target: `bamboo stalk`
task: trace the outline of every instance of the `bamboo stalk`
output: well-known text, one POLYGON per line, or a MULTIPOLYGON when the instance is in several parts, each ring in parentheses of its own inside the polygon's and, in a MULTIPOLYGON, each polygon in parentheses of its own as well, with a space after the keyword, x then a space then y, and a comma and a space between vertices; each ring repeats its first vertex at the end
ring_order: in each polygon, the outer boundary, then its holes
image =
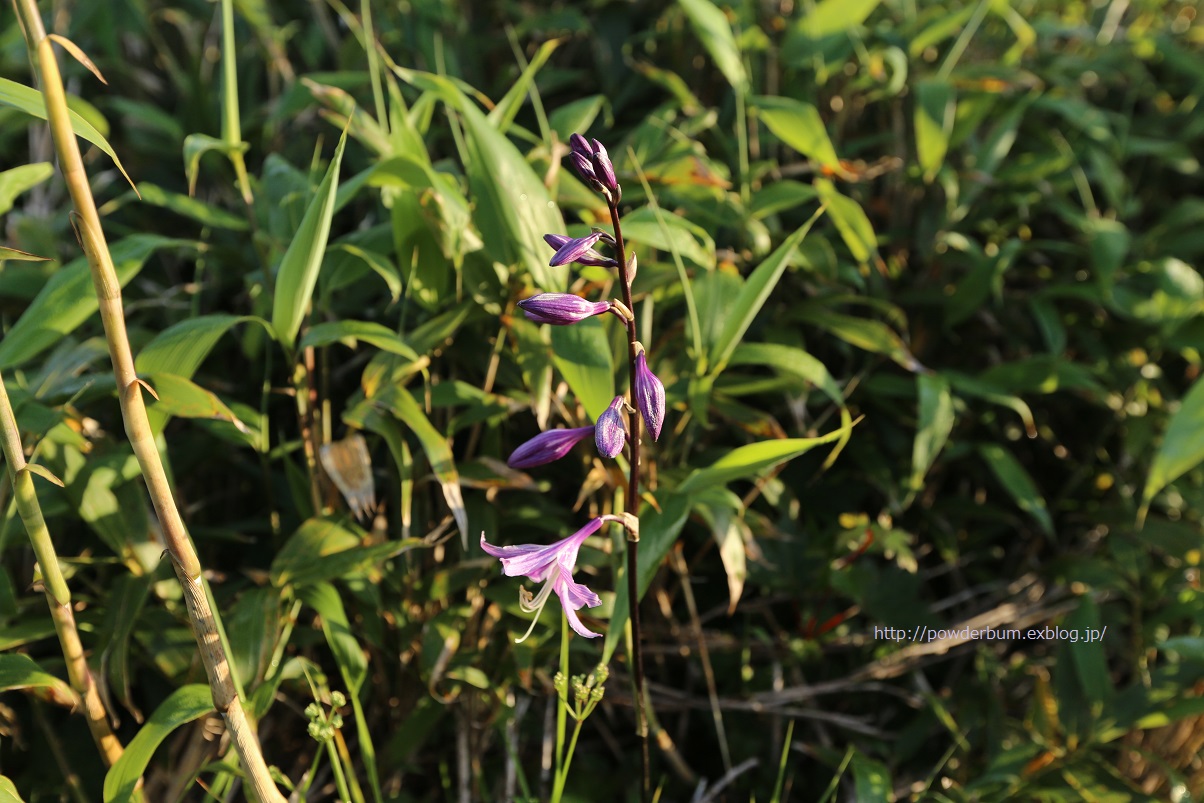
POLYGON ((17 0, 29 50, 36 55, 48 118, 61 169, 78 216, 81 241, 90 266, 117 385, 126 432, 143 474, 175 571, 182 586, 188 614, 212 692, 215 708, 223 717, 256 796, 266 803, 284 803, 285 799, 272 780, 253 729, 232 681, 230 666, 215 625, 217 613, 210 605, 204 586, 201 565, 178 510, 152 433, 127 334, 120 287, 70 120, 57 60, 34 0, 17 0))
POLYGON ((44 590, 65 661, 70 684, 83 701, 84 714, 89 728, 105 763, 110 766, 122 755, 123 748, 111 729, 107 715, 88 665, 74 618, 70 594, 36 495, 31 471, 26 463, 18 427, 7 391, 0 376, 0 441, 14 493, 18 513, 25 527, 42 574, 44 590))

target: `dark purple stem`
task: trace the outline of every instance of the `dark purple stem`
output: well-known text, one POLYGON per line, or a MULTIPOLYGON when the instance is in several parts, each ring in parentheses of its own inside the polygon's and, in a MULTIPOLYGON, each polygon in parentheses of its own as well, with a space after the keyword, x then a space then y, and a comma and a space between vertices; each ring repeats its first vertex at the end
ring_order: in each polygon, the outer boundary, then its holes
MULTIPOLYGON (((628 272, 627 256, 621 227, 617 202, 608 200, 618 257, 618 269, 624 304, 633 314, 632 319, 626 321, 629 345, 629 380, 626 394, 629 406, 629 479, 626 506, 631 514, 638 517, 639 507, 641 436, 641 420, 633 396, 633 384, 635 372, 637 334, 631 290, 632 278, 628 272)), ((629 614, 632 628, 634 695, 638 734, 641 745, 641 801, 647 801, 650 793, 650 761, 645 704, 644 670, 639 607, 638 580, 638 540, 628 539, 627 546, 627 583, 629 602, 629 614)))

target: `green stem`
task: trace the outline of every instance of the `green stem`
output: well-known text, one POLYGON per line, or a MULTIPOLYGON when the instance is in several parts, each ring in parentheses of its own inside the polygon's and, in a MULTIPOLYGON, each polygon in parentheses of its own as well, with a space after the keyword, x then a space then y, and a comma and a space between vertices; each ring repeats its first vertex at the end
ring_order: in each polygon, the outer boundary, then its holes
POLYGON ((568 766, 565 757, 565 734, 567 722, 567 715, 569 680, 569 629, 567 616, 562 610, 561 644, 560 651, 560 672, 563 682, 561 688, 557 690, 558 698, 555 755, 554 787, 550 803, 559 803, 562 797, 567 775, 568 766))
POLYGON ((123 747, 110 728, 107 714, 90 671, 74 617, 71 596, 35 491, 32 469, 26 463, 18 426, 2 376, 0 376, 0 442, 14 494, 16 508, 29 537, 36 559, 41 570, 44 589, 72 688, 79 694, 90 731, 106 765, 112 766, 122 754, 123 747))

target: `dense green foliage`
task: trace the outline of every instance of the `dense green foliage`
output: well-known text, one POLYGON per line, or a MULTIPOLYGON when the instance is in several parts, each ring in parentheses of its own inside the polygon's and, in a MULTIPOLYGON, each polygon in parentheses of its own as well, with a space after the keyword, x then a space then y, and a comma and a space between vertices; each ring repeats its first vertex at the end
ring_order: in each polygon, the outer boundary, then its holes
MULTIPOLYGON (((654 780, 673 801, 729 776, 724 799, 1140 800, 1204 796, 1204 598, 1200 586, 1204 390, 1194 389, 1204 341, 1204 205, 1199 158, 1204 152, 1204 25, 1190 2, 811 0, 801 3, 377 3, 367 32, 361 6, 235 1, 233 69, 224 73, 220 3, 69 3, 49 24, 91 56, 108 86, 60 50, 74 109, 93 129, 87 161, 121 279, 139 371, 159 394, 151 412, 269 762, 318 800, 336 800, 334 766, 346 768, 353 800, 536 799, 561 627, 548 613, 525 643, 516 586, 476 544, 551 542, 610 509, 624 476, 585 447, 553 466, 515 473, 503 460, 541 428, 589 424, 612 399, 625 342, 615 319, 550 330, 525 321, 514 304, 538 288, 609 298, 614 276, 604 268, 547 268, 546 232, 586 233, 607 211, 562 161, 574 130, 605 141, 624 185, 624 231, 639 257, 635 307, 670 405, 664 435, 647 453, 640 582, 654 725, 654 780), (354 432, 365 437, 379 512, 358 524, 331 476, 362 468, 354 432), (914 639, 915 628, 1019 629, 1019 637, 914 639), (1025 638, 1050 626, 1080 638, 1025 638)), ((36 487, 74 596, 84 642, 128 746, 138 736, 148 801, 231 793, 234 779, 175 582, 121 420, 93 292, 45 130, 21 32, 8 14, 0 31, 0 366, 33 460, 64 481, 36 487)), ((6 483, 0 550, 0 767, 26 801, 59 799, 72 772, 86 799, 112 798, 138 776, 106 771, 71 700, 33 559, 6 483)), ((586 614, 605 640, 571 642, 575 672, 610 660, 606 697, 583 729, 565 799, 622 800, 637 793, 618 534, 609 549, 583 548, 577 570, 605 600, 586 614)))

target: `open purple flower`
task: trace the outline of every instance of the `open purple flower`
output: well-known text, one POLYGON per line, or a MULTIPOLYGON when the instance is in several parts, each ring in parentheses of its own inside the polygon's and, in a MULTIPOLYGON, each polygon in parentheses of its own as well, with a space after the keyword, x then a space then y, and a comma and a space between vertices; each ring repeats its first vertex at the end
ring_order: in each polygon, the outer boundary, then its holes
POLYGON ((636 358, 633 391, 636 403, 654 441, 658 439, 664 422, 665 412, 665 390, 663 384, 648 367, 645 354, 642 350, 636 358))
POLYGON ((507 463, 511 468, 524 469, 546 464, 562 458, 569 453, 577 443, 593 434, 595 428, 591 426, 567 429, 562 428, 543 432, 519 446, 510 456, 507 463))
POLYGON ((624 397, 620 395, 615 397, 610 406, 599 416, 595 425, 595 440, 599 453, 608 458, 614 458, 622 451, 626 438, 626 428, 621 410, 625 402, 624 397))
POLYGON ((537 323, 545 323, 553 325, 568 325, 579 322, 587 318, 610 311, 612 303, 605 301, 591 302, 573 294, 565 293, 541 293, 518 302, 518 306, 523 310, 527 318, 537 323))
MULTIPOLYGON (((617 267, 618 263, 615 259, 604 256, 591 247, 573 261, 577 264, 589 266, 617 267)), ((557 252, 574 239, 566 235, 554 234, 544 234, 544 240, 557 252)))
POLYGON ((620 517, 610 515, 595 518, 569 537, 548 545, 527 544, 510 546, 495 546, 488 543, 482 531, 481 546, 488 554, 501 560, 504 574, 511 577, 524 576, 536 582, 544 582, 543 588, 535 596, 523 588, 520 592, 520 606, 524 612, 535 612, 536 616, 525 634, 515 641, 521 642, 529 636, 552 592, 559 597, 569 624, 577 634, 587 638, 594 638, 600 635, 585 628, 575 612, 582 607, 595 607, 601 604, 600 598, 584 585, 575 583, 572 579, 579 548, 588 537, 597 532, 607 521, 621 521, 620 517))
POLYGON ((587 257, 592 251, 595 256, 598 252, 593 252, 593 247, 603 235, 599 232, 595 232, 582 238, 570 238, 556 251, 549 263, 550 266, 557 266, 579 261, 583 257, 587 257))

